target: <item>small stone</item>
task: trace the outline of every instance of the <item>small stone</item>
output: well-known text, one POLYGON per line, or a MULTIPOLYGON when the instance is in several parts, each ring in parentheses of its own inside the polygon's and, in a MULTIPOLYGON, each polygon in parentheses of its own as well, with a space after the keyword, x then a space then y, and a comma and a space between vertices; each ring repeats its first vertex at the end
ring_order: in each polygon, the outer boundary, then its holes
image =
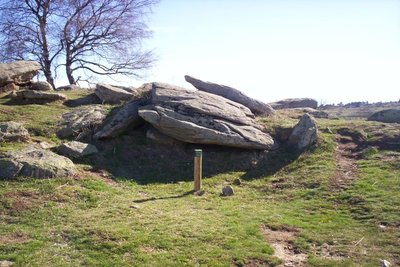
POLYGON ((317 139, 318 132, 317 128, 317 123, 314 118, 310 115, 306 114, 301 117, 299 121, 293 129, 293 130, 288 140, 290 145, 298 150, 302 150, 307 148, 313 144, 316 143, 317 139))
POLYGON ((235 179, 233 182, 233 186, 234 185, 240 186, 242 183, 241 179, 237 178, 239 179, 235 179))
POLYGON ((36 178, 70 177, 75 175, 78 171, 72 161, 67 158, 58 155, 50 151, 37 148, 33 146, 27 146, 27 147, 5 153, 0 156, 0 179, 12 179, 18 176, 22 176, 36 178))
POLYGON ((37 146, 38 148, 45 149, 51 149, 57 146, 55 144, 51 142, 51 143, 44 141, 42 141, 38 143, 37 146))
POLYGON ((380 260, 381 267, 390 267, 391 265, 391 263, 389 261, 385 260, 380 260))
POLYGON ((17 99, 22 99, 35 101, 35 100, 44 102, 48 102, 61 100, 63 101, 67 99, 67 96, 64 95, 59 93, 54 93, 46 91, 30 90, 21 90, 16 92, 14 98, 17 99))
POLYGON ((10 121, 8 122, 0 122, 0 142, 25 142, 29 141, 30 137, 29 132, 24 128, 22 124, 17 122, 10 121))
POLYGON ((30 90, 43 91, 52 91, 53 89, 52 85, 49 83, 45 81, 38 81, 36 82, 32 82, 30 86, 29 87, 30 90))
POLYGON ((333 133, 330 127, 326 127, 328 128, 324 128, 322 131, 325 133, 333 134, 333 133))
POLYGON ((9 267, 14 265, 14 262, 6 260, 1 260, 0 263, 0 267, 9 267))
POLYGON ((205 194, 205 191, 203 190, 197 190, 199 191, 195 191, 193 194, 196 196, 201 196, 205 194))
POLYGON ((234 191, 233 187, 229 186, 225 186, 222 190, 222 196, 230 196, 234 195, 234 191))
POLYGON ((70 141, 72 142, 68 142, 61 145, 56 149, 58 153, 64 156, 72 158, 78 158, 94 154, 99 152, 98 151, 97 149, 94 145, 80 142, 76 141, 70 141))
POLYGON ((135 209, 140 209, 140 206, 136 205, 131 205, 130 208, 135 209))
POLYGON ((59 91, 67 91, 74 90, 78 90, 81 88, 77 85, 73 84, 69 85, 68 85, 57 87, 56 90, 59 91))

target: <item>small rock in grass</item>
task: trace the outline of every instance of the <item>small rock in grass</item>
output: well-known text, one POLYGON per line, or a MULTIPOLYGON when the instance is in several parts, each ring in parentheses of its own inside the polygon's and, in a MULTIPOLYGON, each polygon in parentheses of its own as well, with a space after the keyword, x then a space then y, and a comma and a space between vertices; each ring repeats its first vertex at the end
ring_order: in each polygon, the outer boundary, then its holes
POLYGON ((195 190, 194 195, 199 196, 201 196, 205 194, 205 191, 203 190, 197 190, 199 191, 196 191, 195 190))
POLYGON ((67 96, 59 93, 54 93, 46 91, 30 90, 19 90, 21 91, 16 91, 14 97, 16 99, 35 100, 45 102, 49 102, 61 100, 63 101, 67 99, 67 96))
POLYGON ((381 267, 390 267, 391 265, 391 263, 386 260, 380 260, 381 267))
POLYGON ((222 190, 222 196, 230 196, 234 195, 234 191, 233 187, 229 186, 225 186, 222 190))
POLYGON ((43 149, 50 149, 55 147, 56 145, 53 143, 51 142, 41 141, 35 145, 38 146, 36 147, 43 149))
POLYGON ((239 187, 242 183, 241 179, 237 178, 239 179, 235 179, 233 182, 233 185, 238 185, 239 187))
POLYGON ((77 169, 71 160, 47 150, 37 148, 34 146, 27 146, 27 147, 5 153, 0 156, 0 179, 12 179, 18 176, 37 178, 71 177, 77 174, 77 169))
POLYGON ((134 209, 138 209, 141 208, 137 205, 131 205, 130 208, 134 209))
POLYGON ((35 82, 31 82, 31 85, 29 87, 30 90, 43 91, 52 91, 53 89, 52 85, 47 82, 48 81, 37 81, 35 82))
POLYGON ((333 133, 330 127, 328 127, 324 129, 321 131, 325 133, 333 134, 333 133))
POLYGON ((0 142, 25 142, 29 141, 30 137, 29 132, 24 128, 22 124, 17 122, 10 121, 8 122, 0 122, 0 142))
POLYGON ((78 85, 72 84, 71 85, 61 86, 55 89, 58 91, 65 91, 76 90, 81 89, 78 85))
POLYGON ((308 114, 304 114, 294 128, 289 138, 289 144, 298 150, 302 150, 307 148, 313 144, 316 143, 317 139, 318 132, 317 128, 317 123, 315 119, 310 115, 308 114))
POLYGON ((0 267, 6 267, 13 266, 14 264, 14 262, 6 260, 1 260, 0 263, 0 267))
POLYGON ((76 141, 70 141, 72 142, 68 142, 61 145, 56 149, 59 154, 69 157, 74 158, 78 158, 86 156, 93 154, 98 153, 97 149, 94 145, 80 142, 76 141))

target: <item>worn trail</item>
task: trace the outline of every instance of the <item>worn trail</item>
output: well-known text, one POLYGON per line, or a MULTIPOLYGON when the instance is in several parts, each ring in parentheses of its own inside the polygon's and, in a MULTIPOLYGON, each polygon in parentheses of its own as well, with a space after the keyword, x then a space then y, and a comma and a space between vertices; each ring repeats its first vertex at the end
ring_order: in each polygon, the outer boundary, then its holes
POLYGON ((295 246, 293 242, 298 234, 298 229, 291 227, 284 227, 281 229, 271 229, 264 225, 261 228, 261 229, 265 237, 269 243, 274 249, 275 253, 273 254, 284 262, 278 266, 289 267, 299 267, 306 266, 305 263, 307 259, 307 254, 303 253, 295 246))
POLYGON ((331 185, 333 190, 338 191, 342 190, 348 187, 358 176, 358 170, 356 165, 357 151, 358 145, 352 136, 348 135, 342 135, 338 134, 337 136, 338 146, 335 152, 336 166, 336 171, 335 175, 331 178, 331 185))

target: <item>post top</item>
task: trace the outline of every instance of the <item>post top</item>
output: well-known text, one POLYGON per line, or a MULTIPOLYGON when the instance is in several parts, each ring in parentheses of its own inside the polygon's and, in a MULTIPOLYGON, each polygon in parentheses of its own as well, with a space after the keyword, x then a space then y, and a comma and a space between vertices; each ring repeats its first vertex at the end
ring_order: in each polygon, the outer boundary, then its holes
POLYGON ((195 156, 202 156, 202 149, 195 149, 195 156))

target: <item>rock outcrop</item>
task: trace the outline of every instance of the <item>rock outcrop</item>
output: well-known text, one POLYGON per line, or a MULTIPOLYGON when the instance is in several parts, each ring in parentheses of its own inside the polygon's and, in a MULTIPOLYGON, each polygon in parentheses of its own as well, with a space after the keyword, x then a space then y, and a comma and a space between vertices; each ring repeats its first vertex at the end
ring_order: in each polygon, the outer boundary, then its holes
POLYGON ((32 78, 36 75, 41 68, 40 63, 33 61, 17 61, 9 63, 0 63, 0 88, 8 84, 13 83, 17 85, 25 85, 30 83, 32 78))
POLYGON ((108 112, 106 107, 102 105, 91 105, 89 106, 84 106, 73 110, 62 115, 61 125, 61 129, 56 134, 61 138, 74 137, 78 139, 84 138, 92 134, 102 124, 105 119, 108 112))
POLYGON ((299 150, 302 150, 310 146, 317 141, 317 124, 315 120, 311 115, 307 114, 304 114, 294 128, 289 138, 289 145, 299 150))
POLYGON ((10 84, 7 84, 2 87, 0 87, 0 93, 3 92, 10 92, 15 91, 19 89, 19 86, 13 83, 8 83, 10 84))
POLYGON ((400 123, 400 109, 387 109, 385 110, 379 111, 371 115, 368 119, 370 121, 376 121, 388 123, 400 123))
POLYGON ((46 91, 26 90, 19 90, 21 91, 17 91, 11 96, 16 99, 43 102, 49 102, 61 100, 62 101, 66 100, 68 98, 64 95, 59 93, 48 92, 46 91))
POLYGON ((87 105, 102 104, 102 102, 94 93, 90 93, 92 94, 89 94, 80 98, 67 100, 63 104, 66 106, 71 107, 75 107, 87 105))
POLYGON ((67 85, 58 87, 55 89, 58 91, 64 91, 77 90, 81 89, 78 85, 72 84, 71 85, 67 85))
POLYGON ((77 169, 71 160, 65 157, 56 154, 50 151, 32 147, 28 147, 21 150, 6 153, 0 156, 0 179, 11 179, 20 176, 28 176, 34 178, 49 178, 73 176, 77 173, 77 169))
POLYGON ((320 110, 319 110, 312 108, 307 107, 305 108, 296 108, 284 109, 288 111, 293 111, 298 112, 307 113, 311 115, 315 118, 329 118, 329 114, 327 112, 320 110))
POLYGON ((274 109, 279 109, 298 108, 311 108, 315 109, 318 107, 318 103, 316 100, 309 98, 289 98, 291 99, 286 99, 275 102, 269 103, 274 109))
POLYGON ((273 108, 270 105, 249 97, 238 90, 231 87, 214 83, 209 82, 205 82, 187 75, 186 74, 185 80, 190 83, 199 90, 207 92, 213 94, 218 95, 235 102, 243 105, 250 109, 255 115, 260 115, 269 116, 274 114, 275 112, 273 108))
POLYGON ((63 144, 57 147, 56 150, 57 153, 67 157, 70 158, 79 158, 97 153, 99 153, 95 145, 89 144, 76 141, 72 141, 63 144))
POLYGON ((316 111, 307 112, 311 115, 316 118, 323 118, 325 119, 329 118, 329 114, 327 112, 320 110, 314 110, 316 111))
POLYGON ((225 186, 222 190, 222 194, 220 195, 225 196, 232 196, 234 195, 234 191, 233 187, 228 185, 229 186, 225 186))
POLYGON ((0 142, 25 142, 29 140, 30 138, 29 132, 24 128, 22 124, 17 122, 10 121, 8 122, 0 122, 0 142))
POLYGON ((125 101, 129 101, 132 97, 132 92, 122 88, 105 84, 98 83, 96 87, 95 93, 104 103, 117 104, 125 101))
POLYGON ((276 147, 274 141, 270 135, 262 131, 262 127, 256 123, 253 113, 246 107, 241 104, 234 102, 220 96, 200 91, 194 91, 170 85, 158 83, 152 83, 152 104, 139 108, 139 115, 161 132, 175 139, 188 143, 211 144, 244 148, 253 149, 272 149, 276 147))
POLYGON ((183 143, 158 131, 158 130, 154 128, 151 128, 146 131, 146 137, 150 140, 156 143, 170 146, 174 147, 183 145, 183 143))
POLYGON ((151 100, 153 85, 153 83, 146 83, 135 89, 132 89, 132 95, 133 93, 132 100, 139 100, 143 102, 143 103, 148 102, 151 100))
POLYGON ((53 88, 51 84, 50 84, 46 81, 35 81, 37 82, 32 82, 29 87, 30 90, 43 91, 53 91, 53 88))
POLYGON ((141 118, 138 113, 139 107, 145 103, 140 100, 137 101, 132 101, 128 103, 122 107, 105 121, 103 125, 98 132, 95 133, 94 137, 97 139, 108 138, 112 138, 117 136, 129 129, 132 129, 138 126, 145 121, 141 118))

